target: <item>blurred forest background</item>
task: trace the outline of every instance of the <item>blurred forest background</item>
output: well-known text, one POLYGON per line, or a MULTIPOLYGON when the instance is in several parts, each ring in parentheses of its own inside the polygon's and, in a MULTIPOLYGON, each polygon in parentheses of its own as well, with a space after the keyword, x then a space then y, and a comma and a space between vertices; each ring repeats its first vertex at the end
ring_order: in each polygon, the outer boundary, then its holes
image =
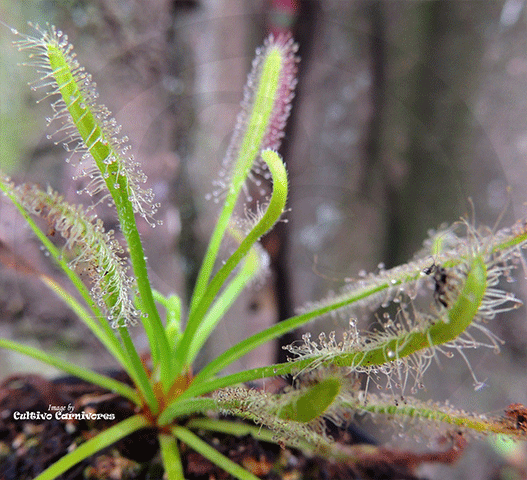
MULTIPOLYGON (((388 268, 412 258, 431 229, 474 213, 478 224, 493 226, 504 209, 503 227, 526 215, 527 186, 527 9, 524 0, 481 1, 461 0, 323 0, 68 0, 0 1, 0 19, 23 32, 32 33, 26 23, 52 23, 68 34, 80 61, 95 78, 102 102, 113 112, 130 140, 162 207, 159 214, 165 225, 155 229, 141 224, 154 285, 164 293, 188 293, 215 218, 217 206, 206 199, 228 143, 254 51, 269 32, 292 32, 300 46, 299 86, 282 151, 290 173, 291 185, 288 218, 263 240, 272 258, 272 273, 266 283, 248 292, 233 308, 204 353, 202 361, 263 327, 292 315, 296 307, 338 288, 363 271, 374 271, 381 262, 388 268)), ((71 201, 90 201, 75 194, 80 185, 71 179, 75 169, 64 162, 67 152, 47 137, 46 117, 52 115, 48 102, 34 103, 41 96, 26 85, 37 77, 32 69, 16 65, 27 59, 13 48, 9 28, 0 28, 0 167, 19 181, 32 181, 58 189, 71 201)), ((470 356, 472 367, 488 387, 475 393, 467 366, 460 358, 431 367, 422 397, 443 400, 470 411, 494 411, 516 402, 527 404, 527 321, 524 307, 514 315, 502 316, 490 328, 506 342, 500 356, 481 350, 470 356)), ((114 364, 63 306, 31 279, 0 266, 0 335, 45 348, 77 362, 104 369, 114 364)), ((0 241, 44 271, 55 274, 21 220, 4 201, 0 205, 0 241)), ((504 478, 505 461, 487 443, 475 442, 455 470, 460 479, 504 478)), ((1 352, 0 377, 17 372, 54 373, 29 359, 1 352)), ((253 366, 284 358, 280 345, 269 345, 242 361, 243 366, 253 366)), ((426 473, 432 478, 455 478, 452 470, 437 469, 426 473)), ((110 209, 100 214, 108 229, 117 227, 110 209)), ((526 301, 522 270, 513 290, 526 301)), ((312 328, 326 331, 339 328, 333 321, 312 328)), ((138 345, 146 340, 136 331, 138 345)))

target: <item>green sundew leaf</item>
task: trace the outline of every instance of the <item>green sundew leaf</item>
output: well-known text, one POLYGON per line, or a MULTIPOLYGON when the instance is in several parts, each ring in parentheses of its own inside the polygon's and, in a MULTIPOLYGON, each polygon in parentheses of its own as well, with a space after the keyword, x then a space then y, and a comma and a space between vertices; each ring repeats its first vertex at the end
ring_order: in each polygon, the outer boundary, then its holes
POLYGON ((135 391, 127 385, 119 381, 76 365, 44 352, 36 348, 20 344, 10 340, 0 338, 0 348, 4 348, 29 356, 65 372, 80 378, 90 383, 96 384, 113 392, 116 392, 129 399, 137 405, 141 404, 141 400, 135 391))
POLYGON ((8 192, 28 213, 45 219, 51 227, 67 241, 62 253, 72 255, 73 259, 68 264, 69 268, 75 269, 82 265, 81 270, 88 273, 92 286, 90 293, 96 303, 107 308, 108 317, 115 325, 119 322, 126 324, 135 322, 135 318, 138 314, 132 302, 134 280, 127 273, 128 267, 126 261, 120 257, 124 250, 111 231, 106 232, 102 222, 95 214, 90 214, 80 205, 74 205, 68 202, 61 196, 50 188, 44 191, 33 185, 24 184, 11 188, 8 192))
POLYGON ((90 76, 78 62, 66 35, 52 26, 46 31, 35 26, 39 35, 35 37, 18 34, 21 38, 16 44, 20 50, 27 50, 42 77, 40 82, 35 83, 35 88, 51 88, 45 95, 61 98, 52 105, 55 113, 54 118, 62 122, 60 130, 63 134, 69 150, 82 154, 90 154, 98 170, 84 169, 84 174, 92 179, 87 188, 92 194, 100 192, 104 184, 114 200, 118 210, 126 205, 132 205, 134 211, 147 219, 151 219, 159 206, 153 203, 153 192, 142 188, 146 178, 139 165, 130 153, 127 138, 120 136, 120 128, 106 107, 97 102, 98 94, 90 76))
POLYGON ((199 327, 189 349, 188 363, 192 363, 215 327, 239 296, 245 287, 258 273, 260 269, 260 254, 253 246, 240 269, 217 298, 207 313, 199 327))
MULTIPOLYGON (((400 334, 361 345, 357 345, 351 352, 336 352, 328 362, 337 366, 356 367, 365 368, 382 365, 388 362, 406 357, 427 349, 453 341, 467 329, 474 320, 482 303, 487 287, 487 269, 483 257, 479 254, 471 263, 462 289, 458 295, 456 300, 448 312, 446 320, 440 319, 426 328, 407 331, 402 330, 400 334)), ((315 354, 312 358, 307 357, 298 361, 298 368, 304 368, 317 359, 315 354)))
POLYGON ((284 393, 272 394, 259 390, 247 388, 241 386, 223 389, 214 392, 213 397, 216 401, 221 412, 239 417, 266 427, 275 432, 281 442, 294 441, 301 438, 312 444, 318 444, 324 436, 324 418, 342 418, 341 413, 342 409, 338 408, 339 395, 346 380, 334 378, 323 380, 321 385, 311 384, 298 385, 296 389, 288 389, 284 393))
POLYGON ((441 403, 423 402, 410 396, 405 396, 405 402, 394 402, 393 395, 383 394, 373 394, 369 393, 364 401, 358 397, 346 399, 339 405, 343 408, 371 413, 376 416, 386 416, 390 418, 408 419, 413 418, 422 420, 425 425, 440 424, 451 425, 461 429, 478 433, 498 435, 510 439, 525 439, 527 434, 523 427, 517 425, 517 418, 510 416, 510 410, 505 410, 505 415, 487 414, 480 415, 454 408, 448 403, 441 403))
POLYGON ((414 331, 406 332, 385 342, 379 342, 372 348, 367 348, 356 353, 344 354, 334 359, 334 364, 339 365, 368 367, 375 365, 381 365, 396 358, 401 358, 411 355, 424 349, 447 343, 454 340, 466 330, 472 323, 481 305, 487 286, 487 270, 484 260, 481 256, 477 256, 472 263, 463 287, 455 302, 448 312, 447 321, 439 320, 428 328, 421 331, 414 331))
POLYGON ((321 350, 319 346, 313 347, 307 345, 305 354, 297 360, 285 363, 256 368, 233 374, 220 378, 209 378, 227 364, 227 359, 241 356, 237 348, 248 345, 260 336, 267 336, 269 331, 276 332, 281 324, 302 319, 302 315, 278 324, 236 345, 206 366, 195 378, 193 384, 181 397, 200 395, 227 386, 267 377, 287 374, 317 365, 330 365, 355 368, 364 370, 400 359, 440 345, 455 341, 473 322, 482 304, 487 287, 487 271, 484 258, 479 254, 467 265, 469 270, 462 288, 448 313, 446 319, 439 319, 434 323, 424 324, 418 329, 402 330, 386 338, 381 337, 377 340, 356 344, 351 336, 349 345, 329 346, 329 350, 321 350))
MULTIPOLYGON (((364 348, 358 348, 352 353, 337 355, 336 350, 331 361, 343 366, 366 366, 381 365, 386 362, 409 355, 424 348, 430 347, 451 341, 463 332, 470 325, 480 306, 486 290, 486 268, 483 256, 479 255, 471 261, 464 288, 449 311, 447 321, 439 320, 427 329, 409 332, 384 342, 371 342, 364 348)), ((364 289, 352 290, 348 295, 342 294, 332 303, 328 302, 316 308, 281 322, 242 341, 230 348, 203 368, 201 372, 196 376, 194 384, 203 393, 200 386, 202 382, 258 346, 305 324, 327 313, 358 302, 368 297, 409 281, 415 281, 422 273, 422 267, 412 265, 412 269, 399 267, 394 268, 401 277, 399 282, 391 282, 388 273, 384 273, 384 278, 376 285, 374 281, 364 289)), ((306 358, 280 365, 274 365, 245 373, 233 374, 231 383, 217 383, 214 388, 220 388, 231 384, 244 382, 273 374, 287 374, 293 370, 293 363, 297 364, 299 370, 317 360, 314 355, 311 359, 306 358)), ((524 235, 519 232, 517 236, 524 240, 524 235)))
POLYGON ((159 440, 163 463, 167 480, 185 480, 183 468, 176 438, 173 435, 159 434, 159 440))
POLYGON ((239 480, 258 480, 258 477, 257 477, 219 452, 186 428, 179 426, 171 427, 171 430, 174 434, 177 437, 191 448, 202 455, 216 465, 239 480))
POLYGON ((19 194, 25 190, 13 186, 8 179, 0 176, 0 187, 17 208, 27 223, 60 267, 68 277, 90 307, 94 314, 94 318, 68 293, 58 284, 48 277, 40 274, 41 280, 67 303, 73 309, 105 346, 117 359, 141 391, 152 411, 156 411, 157 403, 152 389, 134 346, 123 327, 119 330, 125 347, 120 343, 113 330, 105 320, 102 313, 91 297, 87 289, 76 273, 71 269, 59 250, 40 229, 29 215, 27 207, 19 202, 19 194))
POLYGON ((54 463, 33 480, 53 480, 63 473, 83 460, 107 447, 121 439, 142 428, 149 427, 149 422, 143 415, 135 415, 105 430, 81 445, 54 463))
POLYGON ((249 252, 254 243, 278 222, 285 208, 288 190, 288 182, 286 169, 279 155, 271 150, 264 150, 262 154, 262 158, 268 166, 273 180, 273 189, 271 198, 263 216, 243 240, 237 249, 228 259, 209 284, 199 302, 191 313, 180 343, 176 359, 176 367, 178 372, 187 365, 190 346, 199 326, 212 303, 229 276, 240 262, 249 252))
POLYGON ((250 435, 258 441, 280 444, 310 452, 320 454, 322 449, 330 449, 331 445, 326 438, 320 435, 316 438, 316 442, 313 443, 302 437, 290 440, 286 438, 280 438, 276 432, 261 425, 253 425, 243 422, 235 422, 228 420, 219 420, 208 418, 192 418, 184 425, 191 430, 207 430, 239 437, 243 437, 250 435))
POLYGON ((35 223, 24 206, 18 200, 19 193, 7 178, 3 178, 0 171, 0 188, 15 206, 18 210, 34 233, 62 270, 67 276, 80 294, 93 313, 93 317, 67 292, 58 284, 49 277, 36 271, 43 283, 63 299, 70 307, 123 366, 131 376, 123 349, 116 336, 114 331, 109 325, 98 306, 93 300, 88 290, 77 274, 73 271, 63 257, 61 252, 35 223))
POLYGON ((278 38, 268 37, 263 48, 258 49, 254 63, 245 88, 241 111, 224 160, 223 178, 219 182, 226 193, 225 201, 209 243, 196 283, 191 302, 191 313, 203 296, 215 264, 220 246, 241 190, 251 170, 258 161, 259 152, 267 148, 278 150, 289 111, 289 107, 296 82, 296 59, 295 54, 297 47, 291 39, 283 37, 278 38))
POLYGON ((439 345, 453 340, 468 328, 476 315, 482 303, 487 287, 487 269, 484 259, 479 254, 472 263, 463 288, 457 299, 448 313, 448 322, 438 322, 434 325, 430 327, 429 336, 431 345, 439 345))
POLYGON ((86 189, 92 194, 108 190, 115 204, 122 232, 127 243, 143 309, 142 318, 147 317, 152 327, 148 336, 152 351, 158 344, 160 375, 164 389, 168 390, 171 379, 171 353, 163 326, 153 298, 145 257, 135 218, 136 212, 153 226, 157 223, 152 220, 157 209, 151 189, 146 190, 141 187, 146 179, 138 164, 128 152, 129 146, 125 137, 119 137, 120 128, 105 107, 97 103, 97 92, 89 74, 79 64, 65 35, 52 26, 48 32, 37 28, 40 38, 21 35, 22 39, 16 43, 20 50, 28 50, 35 65, 43 76, 40 86, 52 88, 46 95, 60 97, 53 105, 55 117, 64 123, 60 130, 65 136, 68 148, 74 153, 93 157, 95 168, 83 170, 92 179, 86 189))
POLYGON ((287 404, 281 407, 277 414, 278 417, 285 420, 306 423, 319 417, 330 407, 340 392, 341 388, 341 382, 336 378, 327 378, 312 386, 307 387, 302 387, 302 393, 297 398, 296 396, 287 404))
POLYGON ((158 424, 162 426, 170 424, 175 419, 179 417, 186 417, 198 413, 204 413, 210 410, 213 411, 217 410, 217 403, 211 398, 207 398, 199 397, 197 398, 191 398, 180 401, 177 399, 169 406, 165 408, 158 418, 158 424))

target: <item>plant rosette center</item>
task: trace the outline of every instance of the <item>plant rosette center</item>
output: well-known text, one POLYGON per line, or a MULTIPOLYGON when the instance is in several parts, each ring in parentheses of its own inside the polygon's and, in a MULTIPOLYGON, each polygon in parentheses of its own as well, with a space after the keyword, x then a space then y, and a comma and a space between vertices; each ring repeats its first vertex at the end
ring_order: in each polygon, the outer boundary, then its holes
POLYGON ((171 404, 184 392, 189 388, 194 377, 190 368, 185 374, 177 376, 175 380, 167 392, 165 390, 161 381, 154 382, 152 386, 158 407, 158 413, 154 414, 147 403, 143 402, 139 412, 145 416, 153 426, 160 428, 160 430, 165 430, 169 427, 165 426, 158 426, 158 418, 165 410, 167 406, 171 404))

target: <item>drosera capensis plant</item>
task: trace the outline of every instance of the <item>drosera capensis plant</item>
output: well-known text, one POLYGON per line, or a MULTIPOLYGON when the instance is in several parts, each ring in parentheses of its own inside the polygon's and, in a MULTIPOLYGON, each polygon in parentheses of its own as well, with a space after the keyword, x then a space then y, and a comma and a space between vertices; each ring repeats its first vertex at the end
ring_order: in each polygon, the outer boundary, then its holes
MULTIPOLYGON (((297 315, 259 332, 230 347, 195 374, 191 368, 203 345, 234 301, 268 263, 257 241, 279 221, 286 207, 288 180, 284 163, 277 153, 295 89, 297 62, 295 43, 289 37, 268 38, 256 52, 234 133, 212 195, 222 206, 187 309, 177 295, 165 296, 155 290, 149 280, 144 249, 137 229, 137 216, 156 228, 156 205, 152 191, 143 185, 147 181, 114 119, 98 98, 91 76, 81 67, 65 34, 54 28, 36 28, 34 37, 15 32, 17 48, 27 52, 40 77, 31 88, 42 89, 51 100, 56 142, 62 142, 87 179, 86 191, 98 200, 91 206, 72 205, 56 192, 30 184, 17 185, 1 173, 0 189, 13 204, 80 295, 80 301, 49 276, 39 273, 40 279, 74 311, 115 358, 133 382, 133 387, 107 376, 70 363, 32 347, 0 338, 0 346, 35 358, 127 398, 136 405, 136 414, 95 435, 48 467, 36 479, 51 480, 89 456, 144 427, 157 429, 166 479, 184 479, 180 444, 198 452, 234 477, 243 480, 256 479, 256 475, 224 456, 199 436, 204 431, 254 436, 347 463, 360 462, 360 451, 335 446, 325 427, 326 418, 339 425, 350 421, 356 411, 400 420, 419 419, 464 433, 470 431, 524 438, 527 428, 521 405, 504 411, 504 415, 483 415, 457 410, 446 404, 423 402, 413 398, 431 362, 439 356, 464 355, 464 349, 485 347, 499 351, 501 342, 486 325, 497 315, 521 305, 514 295, 502 290, 498 280, 512 276, 527 241, 527 224, 523 221, 503 230, 476 228, 473 222, 463 220, 431 236, 417 256, 405 265, 371 274, 323 300, 305 306, 297 315), (336 313, 350 322, 341 339, 333 332, 313 340, 309 333, 287 348, 291 361, 224 375, 225 368, 259 346, 326 315, 336 313), (272 180, 272 192, 264 205, 246 221, 236 221, 235 208, 255 171, 272 180), (359 328, 352 312, 365 307, 373 309, 395 303, 396 314, 385 314, 377 330, 365 332, 359 328), (246 383, 280 375, 292 375, 294 385, 277 394, 250 388, 246 383), (97 204, 103 200, 114 204, 124 244, 96 216, 97 204), (149 362, 143 362, 128 332, 140 322, 149 340, 149 362), (220 258, 220 246, 228 235, 238 246, 227 259, 220 258), (38 217, 59 234, 50 238, 40 226, 38 217), (244 419, 245 423, 219 419, 220 412, 244 419), (382 394, 370 392, 371 382, 388 390, 382 394), (421 293, 434 291, 428 302, 417 301, 421 293), (83 280, 78 271, 88 272, 88 281, 83 280)), ((467 361, 476 389, 481 386, 467 361)))

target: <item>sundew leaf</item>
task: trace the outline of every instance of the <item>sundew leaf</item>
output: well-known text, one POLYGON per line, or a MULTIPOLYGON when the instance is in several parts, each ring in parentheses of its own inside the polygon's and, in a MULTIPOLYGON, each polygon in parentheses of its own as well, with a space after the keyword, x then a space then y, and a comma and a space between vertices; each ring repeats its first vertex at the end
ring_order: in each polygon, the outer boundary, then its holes
POLYGON ((91 196, 107 189, 119 209, 125 202, 131 202, 134 211, 138 213, 153 225, 157 223, 152 219, 159 205, 155 203, 152 190, 142 188, 147 178, 131 153, 127 137, 120 134, 120 127, 104 105, 97 103, 98 92, 92 78, 79 63, 66 35, 54 27, 44 30, 36 26, 39 35, 35 37, 21 35, 22 39, 15 42, 19 49, 28 51, 31 59, 30 65, 34 65, 42 76, 40 80, 33 84, 33 89, 48 88, 44 98, 51 97, 57 98, 52 105, 55 114, 48 122, 57 122, 61 124, 57 133, 63 137, 57 140, 63 142, 66 149, 72 153, 71 158, 77 156, 82 164, 81 174, 91 179, 85 189, 91 196), (96 165, 87 165, 83 162, 91 157, 96 165))
MULTIPOLYGON (((490 348, 499 351, 500 341, 485 325, 497 315, 516 308, 521 304, 512 293, 497 288, 500 278, 509 275, 517 262, 521 261, 521 251, 527 240, 527 229, 524 222, 490 234, 484 229, 475 230, 473 226, 463 221, 468 230, 466 237, 458 239, 453 250, 440 256, 447 269, 451 289, 445 298, 447 306, 433 307, 430 312, 422 311, 412 304, 411 297, 408 304, 398 303, 398 318, 385 324, 383 331, 365 332, 358 329, 355 321, 350 322, 350 328, 339 342, 333 331, 328 337, 321 334, 318 342, 312 340, 308 331, 301 342, 297 342, 285 348, 294 356, 289 362, 250 369, 218 378, 214 376, 232 362, 263 343, 343 306, 359 302, 368 296, 367 291, 358 297, 353 290, 348 299, 343 293, 332 305, 329 300, 323 305, 279 323, 233 346, 203 368, 182 398, 200 395, 228 386, 272 376, 290 374, 299 375, 314 370, 323 371, 327 368, 340 367, 370 376, 385 375, 391 386, 403 391, 408 383, 413 380, 412 391, 420 387, 423 375, 435 356, 440 353, 450 356, 455 350, 466 360, 463 349, 490 348)), ((380 274, 379 285, 375 285, 375 278, 369 279, 370 295, 375 297, 380 290, 392 288, 389 270, 380 274)), ((415 280, 426 274, 412 263, 406 275, 414 293, 415 280)), ((467 364, 473 377, 476 390, 481 386, 467 360, 467 364)), ((403 266, 394 269, 398 279, 403 266)), ((399 288, 404 288, 406 283, 399 281, 399 288)))
POLYGON ((148 419, 141 415, 134 415, 103 431, 85 442, 61 458, 50 466, 34 479, 37 480, 53 480, 66 471, 83 460, 136 431, 149 425, 148 419))
POLYGON ((338 400, 340 408, 359 413, 367 412, 375 418, 389 418, 394 425, 398 424, 405 428, 413 428, 426 434, 424 430, 436 431, 431 427, 455 427, 457 431, 476 434, 499 434, 512 439, 527 439, 527 409, 521 404, 511 404, 500 414, 479 414, 465 411, 454 407, 447 402, 422 401, 407 395, 402 399, 394 399, 393 395, 385 394, 379 394, 355 395, 344 392, 338 400))
POLYGON ((70 362, 48 354, 36 348, 20 344, 16 342, 0 338, 0 348, 9 349, 23 355, 29 356, 33 358, 86 381, 93 384, 98 385, 111 391, 116 392, 137 404, 140 404, 140 399, 135 390, 123 383, 112 378, 74 364, 70 362))
POLYGON ((303 388, 300 395, 281 407, 277 414, 281 419, 305 423, 309 422, 324 414, 339 394, 341 387, 341 380, 334 378, 328 378, 322 380, 314 385, 303 388))
POLYGON ((222 454, 203 440, 186 428, 181 426, 172 426, 171 431, 179 440, 187 445, 192 449, 200 454, 231 475, 235 478, 241 480, 258 480, 258 477, 257 477, 245 469, 222 454))
POLYGON ((276 441, 283 442, 297 442, 299 438, 306 440, 310 443, 324 442, 328 440, 325 427, 325 417, 340 424, 339 413, 335 414, 334 402, 339 403, 340 393, 349 382, 344 377, 332 376, 326 378, 312 378, 306 383, 299 382, 293 387, 288 387, 281 393, 273 394, 260 390, 241 387, 227 388, 216 391, 213 396, 219 407, 224 413, 237 416, 265 426, 276 433, 276 441))
POLYGON ((266 150, 262 152, 262 157, 271 172, 273 181, 273 191, 265 212, 258 222, 242 241, 238 247, 214 276, 196 307, 192 310, 179 346, 180 352, 176 358, 176 368, 179 369, 187 364, 192 341, 209 308, 229 276, 249 252, 254 244, 278 222, 285 208, 288 190, 288 182, 286 169, 280 156, 274 150, 266 150))
POLYGON ((257 51, 244 91, 244 96, 233 134, 223 161, 219 177, 214 183, 215 189, 211 197, 217 202, 225 196, 223 207, 220 213, 196 282, 191 302, 191 311, 195 308, 203 295, 214 267, 222 240, 227 229, 240 193, 244 187, 246 180, 252 176, 252 170, 261 173, 265 170, 264 176, 270 176, 265 162, 260 159, 260 153, 265 149, 277 150, 284 133, 285 124, 289 115, 295 87, 298 58, 296 56, 297 46, 290 37, 282 36, 276 37, 270 36, 257 51))
MULTIPOLYGON (((147 332, 152 351, 159 349, 160 376, 164 389, 168 391, 170 380, 171 353, 163 326, 153 298, 143 247, 137 227, 135 214, 140 214, 151 226, 161 223, 152 219, 159 205, 153 202, 154 197, 151 189, 144 189, 141 185, 146 182, 146 177, 129 151, 128 139, 119 135, 120 128, 107 109, 96 102, 98 95, 91 77, 78 62, 65 35, 53 27, 46 31, 36 27, 39 37, 24 36, 16 43, 20 49, 29 51, 32 62, 42 76, 33 88, 49 88, 45 96, 58 98, 52 105, 55 114, 49 122, 56 121, 63 123, 57 133, 62 134, 66 149, 71 150, 73 155, 80 155, 81 162, 92 157, 95 164, 81 170, 91 179, 86 190, 92 194, 109 192, 117 211, 121 230, 126 241, 141 302, 141 318, 143 322, 147 317, 150 327, 147 332)), ((97 271, 106 276, 106 270, 97 271)), ((103 289, 100 294, 107 295, 103 289)), ((111 290, 109 295, 116 295, 111 290)))
POLYGON ((24 184, 16 187, 8 183, 4 183, 4 187, 28 213, 43 218, 51 229, 61 235, 66 241, 64 248, 65 253, 72 256, 69 266, 87 273, 92 283, 91 294, 96 303, 107 310, 109 320, 116 326, 120 323, 125 324, 134 324, 139 313, 133 304, 132 298, 135 293, 134 279, 127 274, 128 266, 123 256, 124 250, 114 236, 113 230, 106 232, 100 219, 93 215, 88 214, 82 206, 69 204, 64 198, 49 188, 46 192, 34 185, 24 184))
MULTIPOLYGON (((500 341, 484 325, 498 314, 518 307, 521 302, 510 292, 495 288, 502 276, 509 276, 516 263, 521 261, 522 249, 527 241, 527 228, 524 222, 519 222, 511 227, 489 233, 489 229, 477 228, 462 220, 455 227, 463 226, 466 231, 465 235, 458 233, 449 249, 436 256, 436 261, 448 269, 448 277, 453 279, 453 288, 449 295, 448 309, 420 313, 416 308, 409 312, 416 290, 424 287, 425 271, 432 264, 429 249, 413 262, 371 275, 364 281, 360 280, 353 286, 318 303, 309 305, 303 312, 255 334, 231 347, 203 368, 196 378, 196 390, 202 393, 233 384, 254 380, 268 376, 285 374, 297 371, 315 368, 334 361, 341 365, 359 367, 364 366, 369 369, 379 367, 370 361, 375 355, 382 365, 391 365, 403 358, 410 363, 417 358, 410 354, 404 357, 398 352, 409 353, 404 342, 397 342, 396 337, 408 340, 420 335, 425 339, 427 330, 435 323, 439 325, 432 330, 434 338, 431 343, 436 348, 428 349, 418 358, 415 366, 416 382, 439 348, 439 339, 446 332, 440 324, 449 323, 448 310, 457 304, 452 315, 461 320, 454 325, 466 325, 467 313, 471 310, 467 298, 475 299, 471 292, 461 303, 456 304, 457 297, 462 290, 473 261, 479 256, 485 262, 486 274, 485 294, 468 328, 472 332, 479 332, 491 342, 477 341, 466 330, 454 340, 446 341, 445 347, 458 350, 483 346, 498 350, 500 341), (392 327, 386 324, 386 335, 376 333, 372 336, 358 329, 354 320, 341 342, 331 336, 318 344, 312 340, 309 331, 305 335, 305 340, 286 347, 295 357, 293 362, 268 366, 230 375, 221 379, 211 379, 208 387, 197 384, 212 377, 230 364, 264 343, 326 315, 345 309, 361 309, 371 301, 374 307, 379 306, 379 296, 383 297, 380 303, 391 301, 398 296, 399 318, 407 318, 405 326, 392 321, 392 327), (403 307, 402 292, 407 292, 409 304, 403 307), (362 349, 361 342, 366 344, 362 349)), ((469 283, 479 292, 482 285, 481 276, 474 270, 469 283)), ((353 319, 353 311, 346 314, 353 319)))

